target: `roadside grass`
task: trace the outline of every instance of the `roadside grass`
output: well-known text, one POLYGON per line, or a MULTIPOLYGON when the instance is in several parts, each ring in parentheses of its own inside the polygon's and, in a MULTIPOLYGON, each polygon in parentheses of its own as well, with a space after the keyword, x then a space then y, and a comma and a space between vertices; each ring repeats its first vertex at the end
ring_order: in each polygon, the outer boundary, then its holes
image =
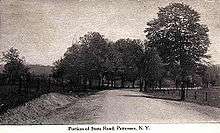
POLYGON ((51 93, 56 92, 54 93, 59 93, 65 95, 69 95, 77 97, 85 97, 87 96, 96 94, 96 93, 105 89, 110 89, 107 87, 103 87, 100 88, 98 87, 73 88, 64 88, 60 86, 54 86, 50 89, 49 89, 46 87, 42 87, 39 89, 33 88, 29 88, 27 89, 23 88, 19 89, 19 87, 15 85, 14 86, 10 86, 8 85, 6 86, 0 86, 0 114, 4 113, 5 112, 9 109, 16 108, 14 107, 20 106, 24 104, 29 101, 33 100, 45 94, 51 93))
MULTIPOLYGON (((196 103, 202 105, 206 105, 220 108, 220 89, 212 88, 208 88, 210 89, 185 89, 185 102, 191 102, 196 103)), ((144 93, 149 95, 153 97, 154 98, 164 99, 168 100, 170 99, 180 101, 181 94, 181 90, 179 89, 171 89, 167 88, 165 89, 150 89, 144 92, 144 93)))

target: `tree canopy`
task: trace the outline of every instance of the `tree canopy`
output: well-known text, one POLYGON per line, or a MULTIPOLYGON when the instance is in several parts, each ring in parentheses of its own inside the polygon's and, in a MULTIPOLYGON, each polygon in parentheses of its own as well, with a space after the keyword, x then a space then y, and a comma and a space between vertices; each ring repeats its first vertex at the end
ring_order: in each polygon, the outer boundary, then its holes
POLYGON ((149 41, 150 46, 157 48, 158 52, 164 63, 165 63, 169 66, 168 68, 176 67, 180 67, 181 76, 185 76, 189 75, 198 64, 203 62, 203 59, 208 57, 206 54, 210 43, 207 32, 208 32, 207 26, 199 23, 200 21, 200 17, 199 13, 194 10, 189 6, 181 3, 172 3, 167 6, 163 8, 159 8, 158 16, 159 17, 147 23, 147 27, 145 31, 147 34, 146 36, 149 41))
POLYGON ((24 58, 20 58, 20 54, 18 50, 18 49, 11 47, 8 51, 4 52, 3 51, 3 56, 2 61, 6 63, 4 66, 4 70, 3 73, 5 73, 9 79, 9 81, 10 81, 14 82, 15 80, 20 78, 24 78, 29 74, 28 69, 29 71, 28 67, 25 66, 24 61, 25 61, 24 58))
MULTIPOLYGON (((115 42, 110 41, 102 35, 97 32, 89 32, 80 38, 78 42, 74 43, 65 53, 63 58, 55 62, 54 72, 54 76, 66 78, 70 80, 74 80, 74 78, 80 80, 84 80, 85 84, 88 81, 92 83, 95 80, 99 80, 99 85, 105 77, 106 80, 111 80, 112 82, 117 79, 121 79, 122 81, 121 86, 123 86, 125 81, 130 81, 134 82, 138 77, 139 74, 137 65, 142 57, 143 52, 142 43, 140 40, 132 39, 120 39, 115 42)), ((79 80, 75 82, 80 82, 79 80)))
POLYGON ((105 38, 104 36, 97 32, 90 32, 79 38, 79 41, 74 43, 70 48, 68 48, 63 58, 55 62, 54 73, 58 77, 66 78, 72 82, 86 84, 89 82, 90 86, 93 82, 98 80, 99 84, 104 84, 104 80, 111 81, 112 86, 116 80, 121 80, 121 87, 124 87, 124 82, 134 82, 138 80, 145 82, 145 86, 152 88, 161 84, 163 78, 171 77, 177 83, 185 82, 189 77, 193 77, 205 68, 206 68, 205 59, 209 58, 207 51, 210 44, 208 36, 208 29, 206 25, 200 23, 200 14, 189 6, 182 3, 172 3, 167 6, 159 8, 158 17, 147 23, 147 26, 145 30, 147 40, 144 42, 138 39, 119 39, 115 41, 111 41, 105 38), (143 44, 148 44, 144 46, 143 44))
POLYGON ((200 16, 198 12, 193 9, 188 5, 181 3, 172 3, 167 6, 163 8, 159 8, 158 17, 147 23, 147 27, 144 31, 148 34, 146 36, 149 41, 150 47, 155 47, 158 51, 161 58, 167 69, 172 75, 172 76, 176 81, 180 80, 181 82, 182 94, 181 99, 184 99, 184 91, 183 89, 185 84, 188 83, 189 78, 195 73, 199 66, 204 65, 204 59, 210 57, 206 55, 210 42, 208 36, 208 31, 209 31, 207 26, 199 23, 200 21, 200 16))

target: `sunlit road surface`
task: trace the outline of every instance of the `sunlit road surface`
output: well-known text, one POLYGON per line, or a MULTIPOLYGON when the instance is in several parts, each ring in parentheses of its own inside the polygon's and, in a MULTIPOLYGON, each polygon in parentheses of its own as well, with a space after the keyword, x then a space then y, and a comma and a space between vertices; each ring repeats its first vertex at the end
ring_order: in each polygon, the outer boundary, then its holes
POLYGON ((207 122, 220 122, 220 108, 216 108, 208 106, 203 106, 192 103, 188 103, 184 102, 167 100, 157 99, 148 98, 148 95, 145 95, 137 91, 131 90, 108 90, 103 93, 105 98, 104 98, 102 103, 103 107, 102 111, 99 117, 96 121, 98 123, 184 123, 207 122))
MULTIPOLYGON (((165 100, 161 99, 151 98, 147 95, 142 93, 137 90, 128 90, 124 89, 122 90, 105 90, 89 96, 88 97, 80 98, 75 101, 65 102, 60 106, 45 112, 43 109, 44 114, 38 113, 31 113, 31 110, 29 110, 29 106, 25 106, 9 111, 9 113, 0 116, 0 124, 105 124, 128 123, 187 123, 220 122, 220 108, 217 108, 208 106, 204 106, 192 103, 183 102, 171 100, 165 100), (27 112, 21 110, 28 110, 27 112)), ((63 101, 60 99, 54 99, 58 101, 63 101)), ((40 105, 34 105, 35 106, 42 106, 40 105)))

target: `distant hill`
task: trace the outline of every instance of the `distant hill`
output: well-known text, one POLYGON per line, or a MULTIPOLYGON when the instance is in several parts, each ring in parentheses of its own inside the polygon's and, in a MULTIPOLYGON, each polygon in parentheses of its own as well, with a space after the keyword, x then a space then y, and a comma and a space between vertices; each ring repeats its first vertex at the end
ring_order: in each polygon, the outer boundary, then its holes
POLYGON ((28 67, 31 69, 29 71, 34 74, 37 75, 47 75, 52 74, 52 66, 48 66, 38 65, 29 65, 28 67))
MULTIPOLYGON (((38 65, 29 65, 27 66, 31 69, 29 70, 32 74, 39 75, 47 75, 52 74, 52 66, 48 66, 38 65)), ((2 73, 4 68, 4 67, 5 66, 0 64, 0 73, 2 73)))

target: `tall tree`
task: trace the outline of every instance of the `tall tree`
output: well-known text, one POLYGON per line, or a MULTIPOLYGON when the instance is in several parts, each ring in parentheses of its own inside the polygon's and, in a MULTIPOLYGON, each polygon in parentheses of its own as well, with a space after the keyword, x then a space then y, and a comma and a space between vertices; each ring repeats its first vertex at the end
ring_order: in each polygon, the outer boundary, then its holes
POLYGON ((68 48, 64 55, 63 59, 59 60, 55 63, 54 71, 54 75, 58 75, 70 81, 70 83, 76 84, 78 85, 82 83, 86 88, 88 81, 91 87, 94 81, 98 81, 98 86, 101 86, 105 71, 106 71, 106 63, 108 51, 108 47, 107 42, 103 35, 102 35, 97 32, 89 32, 82 37, 81 36, 79 42, 74 43, 71 47, 68 48))
POLYGON ((93 80, 98 80, 98 85, 100 86, 104 77, 104 73, 106 70, 107 69, 105 63, 107 59, 108 52, 109 52, 108 48, 107 41, 104 37, 104 36, 97 32, 89 32, 80 38, 81 50, 82 57, 81 60, 83 60, 84 64, 84 68, 86 71, 86 78, 88 78, 90 85, 92 84, 93 80))
POLYGON ((9 82, 13 83, 17 80, 22 78, 26 78, 29 74, 28 69, 29 71, 29 68, 25 66, 24 61, 25 61, 24 58, 20 58, 18 49, 11 47, 8 51, 4 52, 3 51, 3 56, 2 61, 6 63, 4 66, 4 69, 3 74, 4 72, 7 76, 9 80, 8 80, 9 82))
MULTIPOLYGON (((163 8, 159 8, 158 18, 151 21, 147 23, 147 27, 145 31, 147 33, 146 37, 149 39, 149 43, 152 47, 156 47, 163 61, 168 67, 172 69, 171 67, 176 66, 180 69, 180 74, 181 80, 183 83, 190 74, 194 72, 197 65, 202 63, 203 59, 208 57, 206 55, 210 43, 207 32, 208 32, 208 28, 206 25, 200 24, 200 17, 199 13, 194 10, 189 6, 182 3, 172 3, 167 6, 163 8)), ((182 94, 181 99, 184 100, 185 96, 184 91, 184 83, 182 85, 182 94)))
MULTIPOLYGON (((139 67, 141 74, 142 79, 141 80, 144 80, 145 85, 144 86, 145 91, 148 88, 153 88, 157 87, 157 84, 160 83, 161 83, 163 71, 163 64, 161 58, 160 58, 158 53, 156 49, 154 48, 148 47, 150 48, 145 49, 144 55, 142 57, 141 64, 140 62, 139 67)), ((143 83, 141 83, 140 91, 142 91, 143 83)), ((142 82, 144 81, 140 81, 142 82)))
POLYGON ((141 41, 136 39, 132 39, 126 38, 128 39, 121 39, 117 40, 114 44, 114 47, 118 54, 118 55, 121 59, 121 66, 118 67, 117 70, 119 73, 121 77, 121 87, 124 87, 124 83, 126 80, 132 82, 133 82, 133 87, 135 81, 138 77, 139 76, 138 69, 138 65, 143 55, 143 45, 141 41))

